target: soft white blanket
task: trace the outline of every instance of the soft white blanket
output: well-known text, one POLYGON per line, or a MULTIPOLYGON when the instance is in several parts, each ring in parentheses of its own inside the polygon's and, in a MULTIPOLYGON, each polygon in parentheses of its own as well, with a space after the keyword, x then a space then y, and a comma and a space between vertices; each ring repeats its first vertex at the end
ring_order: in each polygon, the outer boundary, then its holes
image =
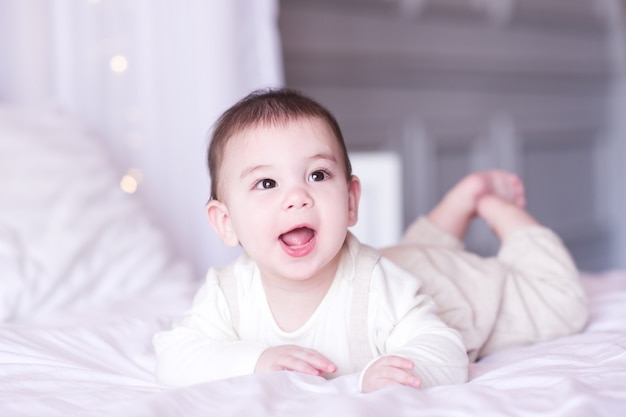
MULTIPOLYGON (((589 292, 591 307, 591 321, 583 333, 550 342, 499 352, 471 366, 471 379, 467 384, 426 389, 394 388, 368 394, 357 393, 356 374, 329 381, 320 378, 289 372, 247 376, 179 389, 173 389, 157 384, 153 374, 154 358, 150 338, 156 330, 169 325, 170 317, 164 309, 164 299, 122 302, 86 315, 57 314, 33 323, 5 324, 0 327, 0 416, 220 416, 233 415, 270 416, 399 416, 408 415, 445 416, 529 415, 558 416, 623 416, 626 401, 626 272, 585 275, 584 282, 589 292)), ((171 299, 166 310, 173 311, 189 300, 171 299)))

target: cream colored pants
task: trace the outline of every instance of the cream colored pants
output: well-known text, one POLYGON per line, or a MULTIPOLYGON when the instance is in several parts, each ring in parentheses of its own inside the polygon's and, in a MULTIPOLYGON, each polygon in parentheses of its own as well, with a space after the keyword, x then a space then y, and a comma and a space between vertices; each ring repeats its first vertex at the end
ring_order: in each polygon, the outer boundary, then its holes
POLYGON ((483 356, 499 350, 564 336, 581 330, 588 318, 587 302, 577 269, 569 253, 557 235, 545 227, 533 226, 520 230, 503 241, 496 257, 484 258, 464 250, 462 242, 438 229, 425 218, 419 218, 407 231, 401 244, 381 250, 382 254, 424 281, 425 291, 431 295, 436 303, 440 317, 449 325, 461 333, 471 360, 476 360, 483 356))

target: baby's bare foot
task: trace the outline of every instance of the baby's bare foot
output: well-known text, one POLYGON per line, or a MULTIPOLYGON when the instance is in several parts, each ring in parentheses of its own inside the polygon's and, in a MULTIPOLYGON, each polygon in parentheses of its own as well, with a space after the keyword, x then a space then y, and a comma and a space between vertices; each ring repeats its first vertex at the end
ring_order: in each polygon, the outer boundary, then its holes
POLYGON ((460 198, 465 198, 466 201, 470 202, 474 213, 475 214, 479 202, 482 197, 489 195, 493 195, 500 198, 521 208, 525 207, 526 203, 524 187, 522 181, 516 174, 500 170, 490 170, 473 173, 465 177, 451 192, 457 193, 460 198))
POLYGON ((481 200, 487 196, 494 196, 504 201, 520 208, 524 208, 526 203, 523 183, 516 174, 500 170, 488 170, 470 174, 464 178, 448 192, 441 202, 430 212, 429 218, 434 224, 443 230, 459 238, 463 236, 472 219, 478 215, 478 207, 481 200))
POLYGON ((483 218, 492 230, 501 241, 505 239, 513 233, 518 230, 525 227, 538 224, 538 223, 524 208, 513 202, 509 201, 494 194, 489 194, 480 199, 477 210, 480 217, 483 218))

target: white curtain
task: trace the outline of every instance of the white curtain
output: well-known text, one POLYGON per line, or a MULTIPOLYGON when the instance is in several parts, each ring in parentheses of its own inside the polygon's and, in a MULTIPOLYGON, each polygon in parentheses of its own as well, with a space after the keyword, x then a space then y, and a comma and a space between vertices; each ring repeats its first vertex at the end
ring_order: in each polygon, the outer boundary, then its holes
POLYGON ((32 105, 53 105, 79 119, 107 144, 120 170, 120 179, 129 169, 140 182, 136 193, 149 209, 157 222, 163 226, 179 252, 191 260, 200 275, 210 265, 222 264, 234 257, 236 252, 223 247, 211 230, 204 215, 204 206, 209 196, 209 180, 205 165, 207 138, 211 125, 221 112, 252 89, 282 84, 282 66, 277 25, 278 0, 0 0, 0 101, 32 105))

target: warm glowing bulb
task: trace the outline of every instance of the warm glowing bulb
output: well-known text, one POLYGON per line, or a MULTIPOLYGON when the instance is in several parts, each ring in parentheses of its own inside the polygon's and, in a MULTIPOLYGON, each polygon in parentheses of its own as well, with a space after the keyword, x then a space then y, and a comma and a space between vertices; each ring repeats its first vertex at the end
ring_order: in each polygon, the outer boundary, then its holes
POLYGON ((138 187, 138 183, 137 180, 130 175, 126 174, 122 178, 120 182, 120 187, 124 193, 132 194, 136 192, 138 187))
POLYGON ((122 178, 120 182, 120 188, 125 192, 129 194, 133 194, 137 191, 139 184, 143 179, 143 174, 141 170, 137 168, 130 168, 127 172, 122 178))
POLYGON ((113 72, 120 73, 125 72, 128 66, 128 62, 126 58, 122 55, 116 55, 111 58, 110 63, 110 67, 113 72))

